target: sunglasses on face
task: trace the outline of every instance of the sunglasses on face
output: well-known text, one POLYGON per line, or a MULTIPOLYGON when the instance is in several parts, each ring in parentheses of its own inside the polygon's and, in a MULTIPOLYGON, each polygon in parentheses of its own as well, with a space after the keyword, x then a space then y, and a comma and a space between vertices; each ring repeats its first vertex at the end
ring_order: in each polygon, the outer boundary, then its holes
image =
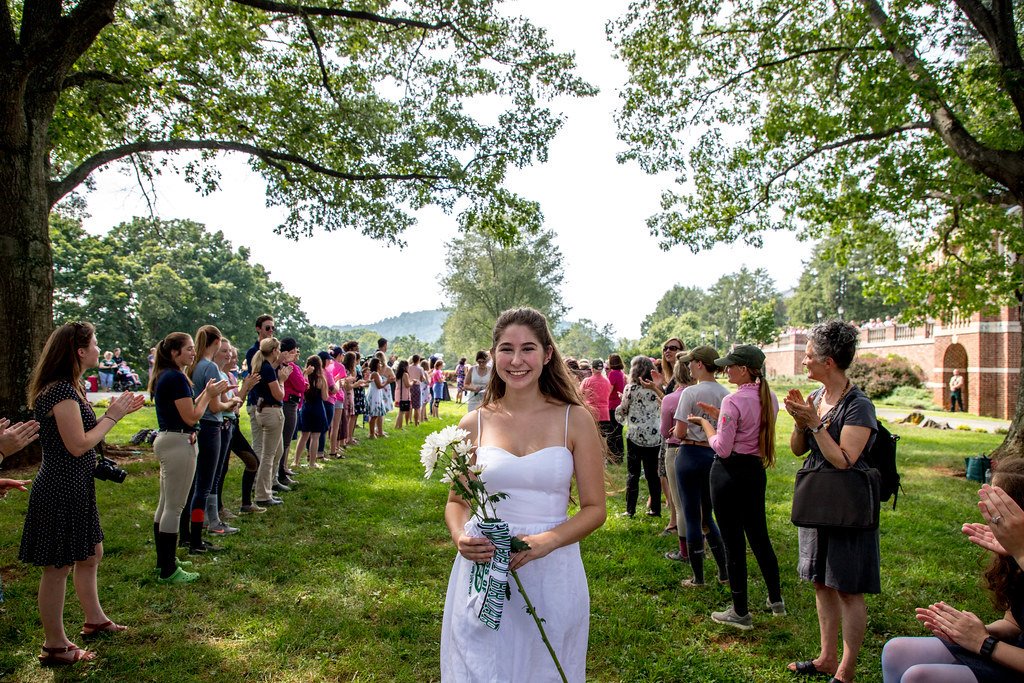
POLYGON ((277 329, 273 326, 271 325, 269 326, 265 326, 263 327, 264 331, 274 331, 277 329))
POLYGON ((681 350, 681 347, 674 345, 667 345, 663 347, 663 352, 677 352, 681 350))

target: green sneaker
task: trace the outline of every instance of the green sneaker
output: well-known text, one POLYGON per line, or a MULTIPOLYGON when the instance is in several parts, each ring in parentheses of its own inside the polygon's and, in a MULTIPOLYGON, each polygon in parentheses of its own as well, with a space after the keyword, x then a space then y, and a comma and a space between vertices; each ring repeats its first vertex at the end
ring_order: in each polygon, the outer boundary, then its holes
POLYGON ((185 571, 179 566, 172 575, 166 578, 161 578, 157 579, 162 583, 169 584, 184 584, 193 582, 199 578, 199 574, 185 571))

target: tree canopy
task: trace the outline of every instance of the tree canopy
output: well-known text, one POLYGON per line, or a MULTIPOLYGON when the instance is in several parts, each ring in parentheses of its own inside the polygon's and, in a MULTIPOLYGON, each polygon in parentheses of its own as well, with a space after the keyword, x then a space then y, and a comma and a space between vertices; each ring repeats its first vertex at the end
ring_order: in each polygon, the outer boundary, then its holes
POLYGON ((877 292, 886 290, 891 299, 895 293, 884 286, 886 274, 876 267, 878 260, 870 244, 861 249, 844 251, 841 239, 828 238, 816 245, 811 257, 805 265, 794 294, 785 302, 789 324, 809 326, 819 321, 819 312, 823 318, 833 317, 842 307, 845 319, 859 321, 899 315, 904 307, 902 300, 891 302, 877 292))
MULTIPOLYGON (((837 237, 846 249, 873 244, 888 291, 905 299, 907 316, 965 314, 1024 302, 1024 77, 1024 62, 1018 38, 1022 10, 1009 0, 939 2, 919 0, 883 4, 878 0, 843 0, 827 4, 785 0, 744 0, 724 4, 697 0, 639 0, 609 30, 630 74, 619 117, 620 135, 629 147, 620 160, 637 162, 645 171, 674 173, 680 189, 663 193, 662 212, 648 220, 667 246, 682 242, 697 250, 736 239, 759 245, 765 230, 797 230, 806 238, 837 237)), ((1019 392, 1015 419, 1001 451, 1024 456, 1024 393, 1019 392)))
POLYGON ((470 233, 452 241, 448 246, 445 271, 440 282, 450 303, 451 312, 444 324, 443 345, 449 355, 470 355, 479 349, 491 349, 491 336, 494 323, 501 312, 513 307, 530 306, 544 313, 553 328, 566 310, 561 299, 560 287, 563 280, 562 265, 563 257, 555 242, 555 235, 548 230, 532 235, 522 235, 511 245, 505 246, 490 237, 476 233, 470 233))
POLYGON ((77 220, 54 215, 52 232, 55 277, 54 312, 58 324, 71 320, 89 320, 97 326, 97 336, 103 350, 119 346, 135 364, 144 360, 149 349, 170 332, 183 331, 192 334, 203 324, 215 324, 237 347, 246 348, 254 336, 253 321, 258 314, 267 313, 274 315, 279 336, 294 336, 302 348, 312 350, 316 339, 298 298, 285 291, 262 266, 251 262, 247 247, 234 248, 221 232, 210 233, 200 224, 190 221, 137 218, 130 222, 117 225, 101 238, 88 235, 77 220))
MULTIPOLYGON (((540 161, 562 121, 539 102, 555 95, 588 95, 594 90, 574 75, 572 56, 554 53, 543 30, 503 13, 496 2, 454 2, 372 3, 359 10, 329 3, 321 7, 263 0, 120 0, 83 2, 63 20, 72 26, 98 5, 111 6, 114 17, 65 76, 50 130, 52 144, 50 198, 55 201, 71 192, 96 169, 115 160, 126 160, 143 179, 169 169, 179 170, 206 192, 216 189, 219 174, 204 162, 217 152, 243 153, 268 183, 267 203, 289 210, 281 230, 291 236, 352 226, 371 236, 395 241, 414 221, 411 211, 431 203, 449 210, 464 199, 473 223, 484 227, 493 211, 527 215, 537 208, 500 187, 507 169, 540 161), (163 153, 198 149, 204 156, 178 164, 163 153), (503 110, 481 117, 484 100, 503 110)), ((29 21, 43 2, 26 2, 23 22, 29 21)))
POLYGON ((1024 82, 1016 25, 1019 13, 1010 1, 939 3, 917 0, 884 7, 876 0, 852 0, 824 5, 793 0, 752 0, 724 5, 696 0, 651 0, 636 3, 612 28, 612 36, 631 73, 619 118, 621 138, 630 146, 621 159, 634 161, 650 172, 674 172, 683 187, 662 197, 665 210, 648 221, 667 244, 684 243, 697 250, 737 239, 758 245, 765 230, 797 230, 806 237, 836 236, 849 248, 873 244, 891 290, 904 292, 911 315, 972 310, 1015 301, 1024 276, 1022 219, 1005 210, 1024 201, 1024 82))

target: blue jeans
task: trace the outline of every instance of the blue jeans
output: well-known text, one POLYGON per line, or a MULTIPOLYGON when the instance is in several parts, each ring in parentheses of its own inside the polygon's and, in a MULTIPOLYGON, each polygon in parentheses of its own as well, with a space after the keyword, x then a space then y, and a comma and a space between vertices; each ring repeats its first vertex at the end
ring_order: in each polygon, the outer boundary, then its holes
POLYGON ((709 539, 717 539, 721 534, 712 514, 710 475, 715 455, 713 449, 709 447, 683 444, 675 460, 676 470, 675 475, 678 479, 687 539, 694 543, 698 542, 706 532, 709 539))

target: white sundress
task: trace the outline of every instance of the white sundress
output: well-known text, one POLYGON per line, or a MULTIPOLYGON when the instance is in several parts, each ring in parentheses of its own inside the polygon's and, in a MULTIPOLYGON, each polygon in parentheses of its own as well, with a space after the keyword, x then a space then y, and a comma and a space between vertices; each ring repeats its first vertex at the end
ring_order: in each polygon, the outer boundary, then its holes
MULTIPOLYGON (((456 683, 554 682, 562 680, 510 575, 511 598, 505 604, 498 630, 493 630, 480 621, 469 603, 472 562, 457 554, 448 584, 441 635, 441 681, 456 683)), ((511 535, 527 535, 547 531, 566 521, 571 479, 574 472, 573 454, 566 446, 569 406, 566 411, 566 438, 562 445, 549 446, 519 457, 497 446, 477 445, 476 462, 486 466, 481 476, 489 493, 504 492, 510 496, 497 504, 497 515, 509 524, 511 535)), ((589 591, 578 543, 561 547, 517 572, 539 616, 544 620, 544 628, 569 681, 582 683, 585 679, 589 624, 589 591)), ((473 519, 465 527, 469 534, 480 536, 473 519)), ((478 444, 483 440, 478 412, 478 444)))

